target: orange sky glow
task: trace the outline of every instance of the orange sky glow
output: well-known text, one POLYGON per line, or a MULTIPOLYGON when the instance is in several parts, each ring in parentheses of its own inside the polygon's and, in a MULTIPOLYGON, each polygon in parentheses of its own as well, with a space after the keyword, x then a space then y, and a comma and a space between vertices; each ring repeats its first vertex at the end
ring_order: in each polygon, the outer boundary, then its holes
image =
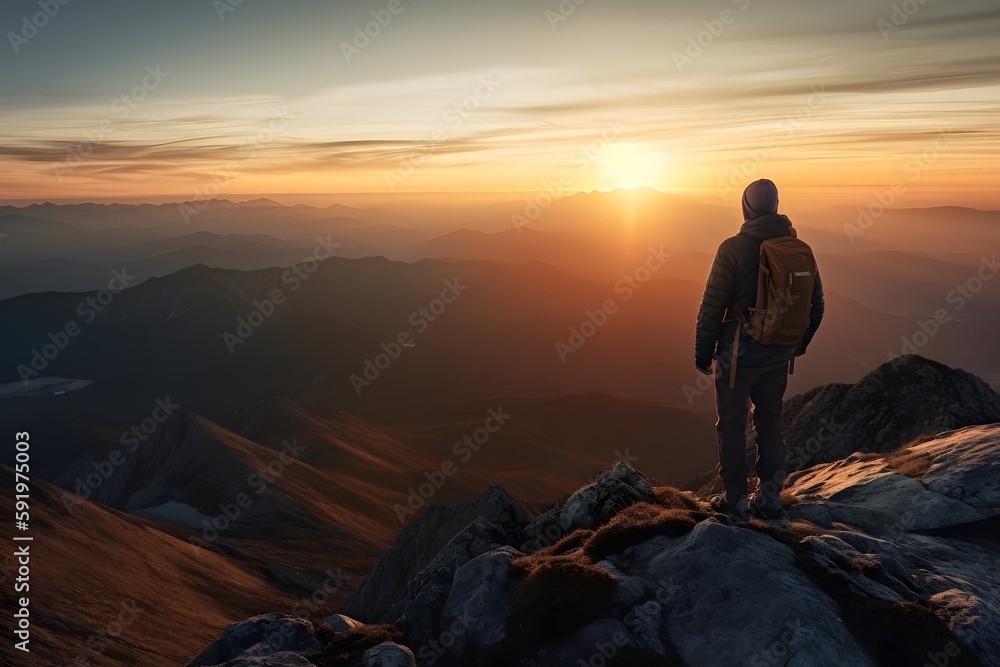
POLYGON ((580 3, 573 11, 519 1, 503 8, 430 0, 425 5, 405 3, 388 19, 372 10, 298 1, 285 10, 247 2, 220 14, 209 3, 181 2, 142 13, 116 1, 66 7, 30 40, 16 39, 21 7, 7 6, 0 18, 15 34, 0 66, 5 89, 0 120, 0 200, 228 197, 238 193, 376 193, 603 190, 646 186, 716 198, 761 176, 777 181, 788 195, 824 204, 865 200, 894 185, 912 205, 953 204, 1000 208, 995 161, 1000 143, 1000 67, 990 54, 1000 14, 988 1, 922 7, 912 15, 893 17, 891 4, 802 2, 777 8, 746 0, 691 6, 628 2, 613 6, 580 3))

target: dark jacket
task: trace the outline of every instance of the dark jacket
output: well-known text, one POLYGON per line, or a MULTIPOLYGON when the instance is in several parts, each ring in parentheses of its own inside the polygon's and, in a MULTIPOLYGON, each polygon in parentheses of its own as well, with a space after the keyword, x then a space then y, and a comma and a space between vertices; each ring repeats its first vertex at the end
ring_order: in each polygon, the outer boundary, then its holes
MULTIPOLYGON (((719 247, 711 269, 697 319, 695 358, 699 366, 708 367, 713 357, 725 368, 729 368, 734 338, 738 324, 730 305, 735 300, 744 315, 756 302, 760 244, 763 240, 790 235, 792 227, 788 218, 779 214, 769 214, 744 223, 738 235, 725 240, 719 247)), ((737 367, 766 368, 787 363, 794 355, 803 353, 820 325, 825 309, 822 284, 817 270, 816 281, 811 303, 810 325, 801 344, 796 347, 766 346, 756 342, 745 331, 741 331, 737 367)))

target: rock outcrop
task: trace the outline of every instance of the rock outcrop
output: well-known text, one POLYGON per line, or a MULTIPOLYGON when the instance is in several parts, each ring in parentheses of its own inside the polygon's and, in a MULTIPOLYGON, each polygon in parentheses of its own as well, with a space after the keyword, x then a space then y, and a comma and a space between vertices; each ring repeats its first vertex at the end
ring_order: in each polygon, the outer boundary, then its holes
MULTIPOLYGON (((917 358, 898 360, 898 378, 885 366, 859 384, 866 397, 840 398, 863 402, 869 418, 856 424, 844 414, 842 435, 873 438, 882 452, 853 453, 791 474, 784 495, 789 520, 738 522, 710 510, 704 498, 654 483, 624 461, 535 518, 497 486, 467 504, 433 507, 408 526, 338 615, 321 624, 272 614, 235 624, 190 665, 386 665, 573 667, 581 665, 685 665, 692 667, 779 665, 795 667, 924 665, 977 666, 1000 665, 1000 422, 928 434, 928 430, 989 417, 994 397, 966 377, 917 358), (944 393, 935 405, 941 410, 894 439, 886 429, 897 423, 898 391, 912 398, 924 393, 908 384, 925 378, 937 388, 963 383, 974 388, 966 406, 961 396, 944 393), (267 641, 274 628, 287 628, 287 643, 267 641)), ((818 392, 797 407, 802 420, 832 397, 818 392)))
POLYGON ((789 470, 800 470, 819 463, 842 459, 855 452, 887 453, 916 438, 966 426, 1000 422, 1000 396, 983 380, 965 371, 952 368, 916 355, 904 355, 882 365, 855 384, 828 384, 788 399, 783 408, 782 429, 788 449, 786 461, 789 470))
POLYGON ((486 531, 493 529, 502 534, 497 537, 500 543, 517 540, 528 519, 524 510, 502 487, 492 486, 473 500, 454 506, 431 506, 418 518, 405 526, 397 536, 391 549, 380 558, 370 573, 344 603, 343 613, 363 621, 375 622, 382 618, 417 577, 435 560, 469 559, 488 549, 494 542, 490 539, 478 539, 466 529, 478 519, 486 531), (451 554, 446 558, 438 557, 449 546, 451 554), (463 532, 468 534, 456 543, 451 544, 463 532))
MULTIPOLYGON (((1000 517, 1000 424, 952 431, 889 454, 858 454, 794 474, 787 485, 789 523, 737 523, 708 511, 700 499, 651 483, 624 462, 531 523, 517 525, 526 515, 494 488, 472 505, 436 508, 424 519, 443 531, 477 507, 517 521, 504 529, 480 515, 458 530, 407 584, 377 567, 365 586, 382 581, 397 588, 397 596, 375 620, 391 625, 364 625, 340 615, 329 620, 334 627, 308 633, 307 622, 274 615, 238 623, 191 665, 407 664, 407 648, 417 665, 530 665, 553 667, 587 664, 715 666, 769 664, 796 666, 925 664, 931 656, 946 656, 949 665, 1000 665, 1000 541, 993 532, 1000 517), (323 662, 326 649, 316 645, 339 635, 389 628, 400 633, 384 648, 366 647, 362 662, 323 662), (289 628, 287 644, 268 645, 264 625, 289 628), (626 479, 637 495, 604 494, 626 479), (555 524, 564 530, 541 543, 525 536, 542 535, 555 524), (620 498, 612 515, 595 498, 620 498)), ((417 521, 410 533, 423 536, 430 526, 417 521)), ((426 560, 428 552, 408 551, 426 560)))
POLYGON ((348 664, 364 667, 415 667, 415 660, 409 648, 395 642, 401 636, 394 629, 383 626, 368 626, 340 614, 318 623, 277 613, 269 613, 227 626, 222 636, 189 663, 189 667, 216 665, 227 667, 309 667, 348 664))

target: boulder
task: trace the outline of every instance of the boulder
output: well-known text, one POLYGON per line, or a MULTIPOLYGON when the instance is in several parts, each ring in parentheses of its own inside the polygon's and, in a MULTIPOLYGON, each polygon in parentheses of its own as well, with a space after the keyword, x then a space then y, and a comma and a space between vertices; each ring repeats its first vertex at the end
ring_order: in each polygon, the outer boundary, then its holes
POLYGON ((429 639, 440 632, 441 628, 437 620, 441 614, 442 608, 451 590, 453 579, 458 569, 479 556, 506 544, 510 537, 509 532, 480 516, 454 536, 429 564, 408 583, 400 597, 395 600, 386 613, 383 620, 393 623, 409 635, 420 641, 429 639))
POLYGON ((606 571, 617 579, 612 593, 611 604, 613 609, 623 613, 631 609, 648 593, 643 581, 636 577, 627 576, 608 560, 603 560, 596 563, 595 566, 606 571))
POLYGON ((273 612, 268 614, 253 617, 226 627, 221 638, 215 641, 189 663, 189 667, 206 667, 224 664, 236 659, 262 658, 282 654, 293 653, 303 656, 314 655, 322 651, 323 646, 316 638, 314 625, 307 620, 273 612))
POLYGON ((624 621, 626 626, 632 634, 636 645, 647 652, 659 655, 665 655, 667 651, 661 639, 663 632, 664 611, 662 606, 657 600, 648 600, 647 602, 632 609, 625 617, 624 621))
POLYGON ((405 526, 397 536, 391 549, 379 559, 369 574, 345 601, 339 611, 365 622, 376 622, 385 617, 391 606, 404 592, 408 584, 431 563, 456 535, 479 517, 502 529, 506 536, 501 543, 520 544, 521 532, 528 521, 524 510, 502 487, 492 486, 473 500, 455 505, 432 505, 422 515, 405 526))
MULTIPOLYGON (((789 476, 785 489, 803 500, 803 504, 819 504, 832 521, 858 527, 871 534, 896 539, 910 531, 936 529, 979 521, 1000 514, 1000 462, 996 455, 1000 432, 1000 424, 961 429, 906 448, 889 456, 852 455, 841 461, 816 466, 789 476)), ((789 512, 798 516, 804 509, 794 505, 789 512)))
POLYGON ((323 620, 335 631, 342 632, 355 628, 364 626, 364 624, 348 616, 341 614, 335 614, 323 620))
POLYGON ((314 667, 314 663, 299 654, 291 652, 282 652, 263 657, 254 657, 238 658, 227 662, 220 667, 314 667))
POLYGON ((882 365, 855 384, 829 384, 788 399, 784 405, 781 423, 787 449, 786 463, 789 470, 800 470, 816 464, 845 458, 854 452, 887 453, 918 437, 969 426, 1000 422, 1000 396, 985 382, 972 374, 914 355, 904 355, 882 365))
POLYGON ((841 621, 839 606, 796 566, 792 549, 766 535, 709 519, 700 523, 689 535, 659 544, 657 550, 635 551, 649 560, 635 560, 623 569, 646 580, 648 589, 660 591, 665 617, 662 638, 673 645, 688 665, 726 665, 749 664, 767 664, 768 657, 781 652, 785 657, 780 664, 825 666, 834 664, 853 667, 871 667, 875 665, 841 621), (665 591, 663 582, 670 582, 671 588, 665 591), (796 660, 786 662, 794 654, 796 660))
POLYGON ((540 650, 537 657, 537 664, 555 667, 574 667, 581 665, 632 664, 626 656, 637 649, 635 642, 625 625, 621 621, 610 618, 601 618, 587 625, 570 637, 556 642, 540 650))
POLYGON ((559 523, 565 530, 570 531, 580 528, 592 528, 604 524, 618 512, 636 502, 654 500, 655 496, 648 479, 627 462, 619 461, 612 470, 600 473, 592 483, 582 488, 570 496, 559 511, 559 523))
POLYGON ((455 639, 452 650, 455 655, 462 656, 469 645, 488 650, 499 645, 505 639, 505 624, 513 609, 516 580, 510 569, 514 559, 522 555, 511 547, 503 547, 477 557, 460 567, 457 571, 447 600, 444 605, 441 616, 443 629, 453 629, 455 639))
POLYGON ((362 667, 415 667, 416 663, 413 653, 407 647, 391 642, 384 642, 369 649, 363 653, 361 660, 362 667))
POLYGON ((627 462, 619 461, 612 470, 601 472, 591 483, 575 492, 560 506, 549 510, 525 529, 525 541, 520 550, 530 553, 549 546, 579 528, 594 528, 605 523, 616 514, 636 502, 655 500, 655 495, 648 479, 627 462))

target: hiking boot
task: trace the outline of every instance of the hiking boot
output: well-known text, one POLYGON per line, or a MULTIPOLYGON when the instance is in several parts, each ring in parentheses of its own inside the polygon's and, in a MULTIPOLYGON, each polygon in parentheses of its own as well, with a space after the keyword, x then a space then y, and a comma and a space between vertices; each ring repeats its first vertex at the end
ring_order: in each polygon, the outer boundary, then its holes
POLYGON ((734 504, 729 503, 725 495, 718 495, 711 498, 710 505, 713 511, 724 514, 737 521, 744 522, 749 519, 748 500, 746 496, 743 496, 734 504))
POLYGON ((782 503, 779 496, 770 496, 759 493, 755 493, 749 500, 749 510, 752 515, 761 518, 769 520, 777 520, 784 519, 786 516, 782 503))

